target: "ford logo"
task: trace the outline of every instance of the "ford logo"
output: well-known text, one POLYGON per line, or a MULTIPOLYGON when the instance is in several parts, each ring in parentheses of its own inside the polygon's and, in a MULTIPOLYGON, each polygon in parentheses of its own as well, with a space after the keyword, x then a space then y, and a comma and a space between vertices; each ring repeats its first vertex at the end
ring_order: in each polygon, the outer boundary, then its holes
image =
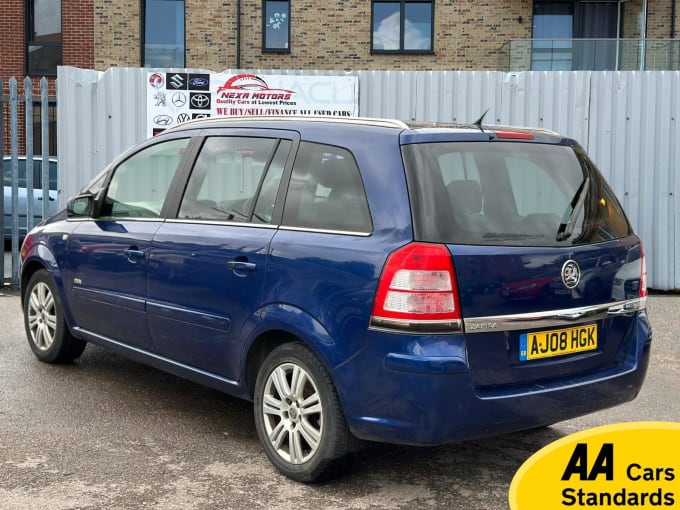
POLYGON ((198 77, 194 77, 189 80, 189 84, 194 87, 202 87, 208 85, 208 80, 204 78, 198 77))

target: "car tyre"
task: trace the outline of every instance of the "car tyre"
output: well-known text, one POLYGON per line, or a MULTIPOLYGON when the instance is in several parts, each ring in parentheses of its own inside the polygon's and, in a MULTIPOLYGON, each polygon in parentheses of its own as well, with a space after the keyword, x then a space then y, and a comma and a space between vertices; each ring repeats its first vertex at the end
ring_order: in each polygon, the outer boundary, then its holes
POLYGON ((358 443, 347 426, 340 402, 330 376, 314 353, 301 343, 289 343, 274 349, 264 361, 258 373, 254 398, 255 423, 258 435, 268 458, 281 473, 294 480, 307 483, 317 482, 331 477, 345 456, 358 443))
POLYGON ((43 269, 33 274, 28 284, 23 305, 24 309, 24 324, 29 344, 33 352, 41 361, 49 363, 68 363, 79 357, 83 352, 86 346, 86 342, 73 336, 66 323, 61 302, 53 279, 49 272, 43 269))

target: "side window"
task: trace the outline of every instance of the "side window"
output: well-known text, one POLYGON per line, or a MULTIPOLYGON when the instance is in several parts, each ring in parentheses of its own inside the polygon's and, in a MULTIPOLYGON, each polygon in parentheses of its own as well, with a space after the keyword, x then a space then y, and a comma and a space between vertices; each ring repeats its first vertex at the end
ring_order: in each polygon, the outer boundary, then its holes
POLYGON ((183 153, 189 142, 187 138, 159 143, 148 147, 133 155, 118 166, 110 181, 104 202, 102 216, 155 218, 159 217, 170 185, 182 158, 183 153))
POLYGON ((286 140, 282 140, 279 144, 279 146, 266 174, 263 179, 255 206, 252 221, 258 223, 270 223, 273 215, 273 212, 279 186, 287 159, 293 142, 286 140))
POLYGON ((332 146, 302 142, 296 158, 284 210, 283 221, 284 225, 312 229, 368 233, 372 231, 372 225, 367 200, 358 168, 354 159, 347 150, 332 146))
MULTIPOLYGON (((261 186, 265 168, 272 158, 278 144, 278 139, 247 137, 210 137, 205 142, 197 159, 187 185, 180 207, 178 217, 184 219, 200 219, 205 220, 247 222, 250 220, 258 190, 261 186)), ((276 175, 277 164, 281 171, 278 176, 273 175, 272 180, 280 179, 287 152, 282 148, 274 158, 272 169, 276 175)), ((259 204, 259 222, 270 222, 273 206, 273 200, 269 205, 259 204)), ((267 185, 277 187, 277 182, 267 182, 267 185)), ((282 146, 291 143, 282 141, 282 146)))

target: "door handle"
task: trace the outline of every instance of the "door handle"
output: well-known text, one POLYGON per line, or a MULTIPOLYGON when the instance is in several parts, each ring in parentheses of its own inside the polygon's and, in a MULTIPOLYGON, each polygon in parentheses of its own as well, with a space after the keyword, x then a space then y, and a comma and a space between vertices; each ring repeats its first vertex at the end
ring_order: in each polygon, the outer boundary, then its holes
POLYGON ((129 248, 123 251, 124 254, 127 258, 129 262, 134 263, 141 259, 145 258, 145 253, 143 250, 139 250, 135 248, 129 248))
POLYGON ((245 277, 247 273, 255 271, 257 268, 257 264, 245 261, 234 260, 227 262, 227 266, 238 276, 245 277))

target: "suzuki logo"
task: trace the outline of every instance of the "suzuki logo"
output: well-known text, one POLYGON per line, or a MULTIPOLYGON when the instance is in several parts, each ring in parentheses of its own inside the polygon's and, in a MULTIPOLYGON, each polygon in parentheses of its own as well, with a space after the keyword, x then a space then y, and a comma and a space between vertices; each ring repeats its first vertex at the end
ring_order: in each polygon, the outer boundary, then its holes
POLYGON ((578 284, 580 280, 580 268, 576 262, 572 260, 568 260, 563 266, 561 272, 562 280, 565 286, 569 289, 575 288, 578 284))
POLYGON ((172 88, 176 89, 180 89, 184 87, 185 82, 185 78, 183 75, 179 74, 173 74, 169 79, 169 84, 172 88))

